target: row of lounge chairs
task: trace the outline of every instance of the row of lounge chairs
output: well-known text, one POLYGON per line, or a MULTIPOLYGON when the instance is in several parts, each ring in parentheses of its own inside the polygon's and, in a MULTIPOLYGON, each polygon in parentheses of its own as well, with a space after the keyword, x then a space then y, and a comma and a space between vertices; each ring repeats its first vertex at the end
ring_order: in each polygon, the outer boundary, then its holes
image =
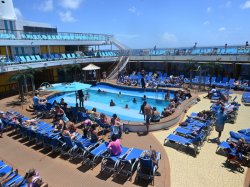
POLYGON ((16 184, 22 183, 18 186, 23 187, 27 186, 27 184, 24 178, 24 176, 19 175, 15 170, 14 172, 12 167, 8 165, 4 162, 0 160, 0 179, 6 175, 10 175, 9 176, 8 178, 11 180, 5 180, 7 181, 0 185, 3 187, 12 186, 18 185, 16 184))
MULTIPOLYGON (((185 83, 200 84, 208 86, 213 85, 217 87, 221 87, 233 89, 237 86, 233 83, 235 83, 236 79, 232 78, 224 77, 223 78, 219 77, 201 76, 203 77, 195 76, 192 80, 191 82, 190 79, 186 78, 184 80, 185 83)), ((239 85, 236 87, 239 89, 249 89, 249 80, 241 80, 240 82, 239 80, 239 85)))
MULTIPOLYGON (((33 186, 37 186, 36 182, 33 179, 32 181, 32 185, 31 182, 26 178, 32 177, 30 172, 33 172, 29 170, 29 172, 24 176, 18 174, 18 170, 15 170, 10 166, 4 162, 5 161, 0 160, 0 186, 3 187, 20 187, 33 186)), ((42 180, 39 182, 43 183, 41 185, 45 187, 45 186, 47 187, 49 185, 46 183, 42 182, 42 180)), ((35 175, 36 179, 40 178, 40 176, 39 175, 35 175)))
MULTIPOLYGON (((131 179, 133 174, 137 169, 137 175, 136 179, 140 178, 144 178, 151 179, 153 183, 155 173, 159 164, 155 165, 151 158, 144 157, 146 154, 147 150, 143 150, 135 148, 122 147, 122 153, 117 156, 111 156, 108 147, 108 142, 100 141, 94 143, 86 137, 85 137, 80 134, 76 134, 76 136, 73 141, 69 136, 62 135, 60 132, 55 132, 53 126, 47 123, 40 121, 36 124, 31 126, 26 126, 18 124, 12 123, 10 119, 8 126, 14 129, 14 130, 22 135, 22 137, 28 138, 31 141, 35 141, 36 144, 41 144, 45 147, 51 147, 53 152, 59 152, 63 155, 69 156, 70 159, 74 159, 79 158, 83 159, 83 164, 88 164, 91 168, 95 167, 101 160, 101 172, 113 172, 113 177, 120 175, 125 175, 131 179)), ((6 113, 6 116, 18 116, 23 121, 29 119, 16 112, 11 110, 6 113)), ((157 156, 157 160, 159 163, 161 155, 158 151, 157 156)))
POLYGON ((164 141, 164 145, 168 145, 171 146, 171 144, 176 144, 178 145, 177 149, 179 149, 181 145, 182 146, 190 148, 192 148, 196 157, 198 151, 199 151, 206 140, 207 137, 213 129, 214 120, 212 117, 208 120, 203 122, 195 118, 197 115, 197 113, 192 113, 189 118, 188 118, 184 121, 188 124, 185 126, 179 126, 173 133, 166 137, 164 141))
POLYGON ((12 60, 14 61, 7 61, 6 59, 4 63, 7 65, 18 64, 30 63, 39 62, 49 61, 58 60, 74 59, 79 58, 83 58, 80 54, 70 53, 64 54, 66 53, 60 54, 54 53, 56 54, 43 54, 42 56, 38 55, 34 55, 18 56, 14 56, 16 57, 12 60))
MULTIPOLYGON (((183 82, 187 84, 191 83, 195 85, 202 84, 200 85, 210 86, 214 86, 222 88, 236 89, 243 90, 250 90, 249 80, 244 79, 238 81, 238 85, 235 85, 236 79, 232 78, 224 77, 218 77, 212 76, 214 77, 206 76, 196 76, 190 80, 190 78, 184 78, 184 75, 177 76, 176 79, 179 79, 177 84, 173 84, 169 81, 168 83, 163 82, 166 80, 171 80, 170 76, 168 77, 167 73, 165 73, 157 72, 158 76, 154 78, 153 72, 150 72, 144 76, 146 82, 154 81, 153 82, 153 84, 163 87, 180 87, 182 83, 183 82)), ((126 77, 125 79, 130 80, 133 82, 136 81, 140 86, 142 76, 140 72, 136 73, 134 73, 126 77)), ((118 83, 122 83, 122 80, 118 80, 118 83)))

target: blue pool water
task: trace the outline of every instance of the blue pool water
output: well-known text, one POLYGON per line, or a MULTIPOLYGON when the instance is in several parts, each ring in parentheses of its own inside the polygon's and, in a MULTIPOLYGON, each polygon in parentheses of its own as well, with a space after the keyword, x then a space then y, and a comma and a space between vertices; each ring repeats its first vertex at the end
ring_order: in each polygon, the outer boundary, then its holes
POLYGON ((52 87, 47 88, 47 90, 56 91, 61 91, 65 92, 78 90, 82 89, 83 90, 91 87, 91 85, 89 84, 85 84, 77 82, 72 82, 74 83, 65 84, 61 83, 53 84, 52 87))
MULTIPOLYGON (((87 90, 90 96, 88 100, 84 102, 84 107, 91 110, 94 106, 98 112, 102 112, 110 116, 115 113, 124 121, 134 121, 139 122, 144 121, 144 116, 141 114, 139 114, 140 108, 143 102, 142 98, 145 94, 147 97, 147 101, 152 107, 155 106, 159 112, 169 105, 169 102, 163 100, 164 93, 157 93, 148 91, 146 92, 135 90, 127 90, 119 88, 112 87, 107 85, 99 85, 91 87, 87 90), (112 98, 116 105, 117 106, 110 107, 110 101, 112 98), (133 98, 135 98, 137 102, 133 104, 133 98), (129 110, 124 108, 127 103, 129 110), (97 89, 100 89, 105 92, 98 92, 97 89), (121 96, 117 96, 119 92, 121 92, 121 96)), ((70 93, 65 93, 61 96, 57 96, 54 98, 49 99, 49 102, 53 102, 55 99, 59 103, 61 98, 65 99, 69 106, 75 106, 76 96, 74 92, 68 92, 70 93)), ((60 90, 65 92, 65 89, 60 90)))

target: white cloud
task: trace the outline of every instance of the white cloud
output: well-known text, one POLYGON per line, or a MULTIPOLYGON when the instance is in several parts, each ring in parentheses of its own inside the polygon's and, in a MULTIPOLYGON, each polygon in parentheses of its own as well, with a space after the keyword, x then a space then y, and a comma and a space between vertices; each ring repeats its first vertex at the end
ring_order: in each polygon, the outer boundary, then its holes
POLYGON ((221 27, 217 30, 221 32, 226 30, 226 28, 225 27, 221 27))
POLYGON ((83 1, 84 3, 84 0, 58 0, 60 5, 64 8, 71 9, 78 9, 80 6, 83 1))
POLYGON ((128 11, 138 16, 142 15, 141 14, 137 9, 135 6, 133 6, 129 8, 128 11))
POLYGON ((69 11, 61 12, 59 12, 59 15, 62 22, 75 22, 76 20, 73 16, 71 11, 67 10, 69 11))
POLYGON ((17 19, 23 19, 23 16, 21 12, 18 8, 14 8, 14 9, 17 19))
POLYGON ((225 5, 227 7, 231 7, 231 3, 232 5, 231 1, 227 1, 225 5))
POLYGON ((38 7, 38 9, 45 12, 52 11, 54 9, 53 0, 46 0, 42 2, 38 7))
POLYGON ((207 25, 211 23, 208 21, 206 21, 202 24, 207 25))
POLYGON ((134 5, 132 8, 131 6, 128 10, 129 12, 134 13, 137 11, 136 7, 134 5))
POLYGON ((207 13, 210 13, 211 11, 211 7, 209 7, 206 9, 207 13))
POLYGON ((177 42, 177 38, 174 34, 166 32, 165 32, 162 37, 162 39, 166 42, 170 43, 174 43, 177 42))
POLYGON ((250 7, 250 0, 247 1, 243 4, 241 6, 242 9, 249 9, 250 7))

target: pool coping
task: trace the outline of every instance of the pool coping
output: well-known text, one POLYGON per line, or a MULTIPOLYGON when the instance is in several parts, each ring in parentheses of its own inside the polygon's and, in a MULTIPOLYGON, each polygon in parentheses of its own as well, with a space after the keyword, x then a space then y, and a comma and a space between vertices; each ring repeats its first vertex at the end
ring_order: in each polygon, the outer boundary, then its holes
MULTIPOLYGON (((173 114, 167 117, 163 118, 161 118, 160 122, 151 122, 149 126, 149 131, 155 131, 165 129, 170 127, 174 125, 179 121, 182 116, 183 113, 187 110, 194 104, 196 104, 199 97, 199 96, 193 93, 192 92, 192 96, 190 99, 186 100, 185 100, 178 106, 173 114)), ((132 132, 146 132, 147 130, 145 123, 146 122, 134 122, 128 121, 124 120, 126 121, 120 121, 123 123, 124 129, 129 131, 132 132)), ((100 84, 108 85, 112 87, 129 89, 132 90, 141 90, 141 88, 128 87, 126 86, 117 85, 109 83, 97 83, 97 85, 100 84)), ((61 95, 65 93, 67 92, 65 92, 55 91, 46 96, 47 100, 56 95, 61 95)), ((155 89, 149 88, 147 88, 146 91, 152 91, 155 89)))

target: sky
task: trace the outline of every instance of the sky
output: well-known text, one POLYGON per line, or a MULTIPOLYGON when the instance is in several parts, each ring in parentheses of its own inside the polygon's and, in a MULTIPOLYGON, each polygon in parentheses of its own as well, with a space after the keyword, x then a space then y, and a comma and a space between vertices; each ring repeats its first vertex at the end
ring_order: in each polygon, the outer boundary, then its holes
POLYGON ((196 41, 198 46, 211 46, 228 44, 228 46, 233 45, 244 45, 246 41, 250 41, 250 0, 13 0, 15 11, 19 19, 29 20, 39 22, 45 22, 57 27, 59 32, 72 32, 95 33, 112 34, 114 37, 127 46, 134 49, 138 48, 169 47, 188 47, 193 46, 196 41))

